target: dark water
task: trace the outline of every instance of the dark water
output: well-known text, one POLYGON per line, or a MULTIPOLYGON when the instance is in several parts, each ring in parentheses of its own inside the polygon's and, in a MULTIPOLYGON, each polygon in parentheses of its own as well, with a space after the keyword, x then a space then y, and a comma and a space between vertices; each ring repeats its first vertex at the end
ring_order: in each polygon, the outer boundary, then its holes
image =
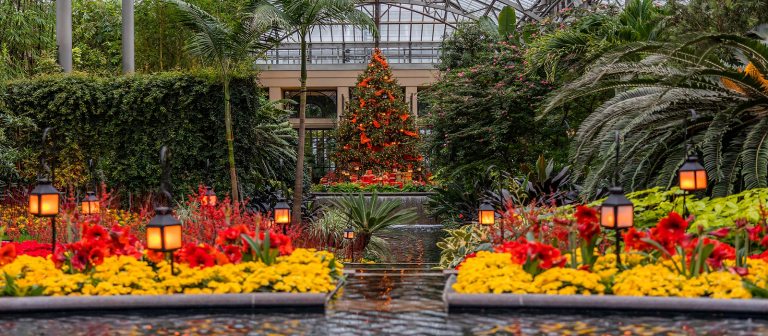
POLYGON ((169 312, 110 314, 9 316, 0 316, 0 335, 289 335, 566 335, 768 335, 768 321, 742 318, 698 318, 687 316, 652 317, 579 313, 551 313, 541 314, 514 312, 445 314, 441 300, 444 278, 440 272, 428 269, 431 265, 414 265, 413 260, 434 261, 434 252, 427 249, 420 253, 419 241, 429 241, 438 231, 422 227, 413 229, 404 229, 402 250, 393 250, 393 257, 405 263, 384 265, 350 265, 347 285, 343 289, 338 298, 332 301, 326 313, 265 313, 255 314, 244 311, 206 312, 169 312))

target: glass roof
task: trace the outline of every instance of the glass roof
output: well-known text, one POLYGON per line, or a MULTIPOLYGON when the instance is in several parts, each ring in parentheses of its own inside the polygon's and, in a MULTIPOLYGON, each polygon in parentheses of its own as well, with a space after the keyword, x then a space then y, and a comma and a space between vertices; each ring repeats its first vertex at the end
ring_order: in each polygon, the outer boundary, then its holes
MULTIPOLYGON (((500 10, 507 5, 513 7, 517 12, 518 20, 537 21, 564 8, 599 2, 618 4, 624 0, 448 0, 362 0, 358 7, 373 18, 377 17, 380 36, 378 44, 391 63, 434 63, 438 61, 440 44, 445 37, 453 32, 458 23, 486 16, 496 19, 500 10)), ((310 64, 366 63, 376 42, 371 32, 349 25, 339 24, 318 26, 313 29, 308 38, 310 64)), ((269 52, 260 64, 299 64, 299 37, 295 34, 286 39, 279 47, 269 52)))

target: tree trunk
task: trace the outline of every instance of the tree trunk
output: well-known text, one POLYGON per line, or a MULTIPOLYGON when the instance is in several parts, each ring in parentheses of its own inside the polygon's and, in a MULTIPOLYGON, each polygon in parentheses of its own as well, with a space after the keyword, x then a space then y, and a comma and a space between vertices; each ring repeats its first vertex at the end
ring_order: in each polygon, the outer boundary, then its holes
POLYGON ((292 225, 300 225, 302 219, 301 210, 303 191, 303 177, 305 150, 305 139, 306 135, 305 124, 306 97, 307 63, 307 58, 306 33, 302 31, 300 40, 301 46, 301 51, 300 55, 301 59, 300 92, 299 121, 297 159, 296 165, 292 212, 292 225))
POLYGON ((228 157, 230 172, 231 188, 232 202, 239 202, 238 182, 235 164, 234 149, 234 141, 232 121, 230 92, 229 77, 224 73, 224 86, 225 108, 225 119, 226 137, 228 153, 228 157))

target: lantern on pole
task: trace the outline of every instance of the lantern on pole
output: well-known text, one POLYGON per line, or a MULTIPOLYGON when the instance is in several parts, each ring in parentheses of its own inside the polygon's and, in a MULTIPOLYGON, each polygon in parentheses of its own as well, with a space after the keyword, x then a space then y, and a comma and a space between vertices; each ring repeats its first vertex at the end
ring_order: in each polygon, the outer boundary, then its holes
POLYGON ((36 187, 30 192, 28 202, 28 210, 31 215, 38 217, 51 217, 52 239, 52 255, 55 255, 56 243, 56 217, 59 213, 60 197, 59 191, 53 186, 51 181, 54 177, 53 170, 47 165, 46 157, 50 151, 47 145, 46 141, 52 129, 49 127, 43 130, 42 141, 42 151, 40 160, 42 171, 38 173, 38 178, 36 187), (51 178, 51 180, 45 177, 44 172, 48 173, 51 178))
POLYGON ((478 209, 478 220, 479 224, 484 225, 495 225, 495 210, 488 202, 483 202, 478 209))
POLYGON ((349 242, 349 247, 350 251, 351 261, 354 262, 354 243, 355 233, 352 227, 351 226, 346 229, 345 229, 343 237, 349 242))
MULTIPOLYGON (((684 127, 685 148, 686 160, 678 170, 678 179, 679 187, 683 192, 683 217, 687 216, 686 198, 688 193, 693 191, 706 190, 707 188, 707 174, 705 168, 699 161, 698 157, 694 154, 690 154, 693 146, 688 137, 687 130, 688 128, 686 119, 684 127)), ((697 117, 695 110, 691 110, 691 120, 695 121, 697 117)))
MULTIPOLYGON (((155 215, 147 225, 146 233, 147 249, 164 253, 172 252, 181 248, 183 243, 182 238, 182 223, 172 213, 172 211, 169 207, 159 206, 155 208, 155 215)), ((169 190, 170 169, 168 163, 168 151, 167 147, 163 146, 160 153, 160 162, 163 169, 163 176, 161 179, 161 192, 165 197, 168 204, 172 204, 172 196, 169 190)), ((174 259, 171 255, 171 272, 175 275, 174 264, 174 259)))
POLYGON ((608 229, 613 229, 615 233, 616 245, 615 249, 617 266, 621 266, 620 253, 620 249, 621 237, 620 230, 629 228, 634 225, 634 207, 632 202, 625 196, 623 188, 618 185, 618 177, 620 146, 620 135, 618 130, 615 135, 615 141, 616 153, 614 175, 614 187, 609 188, 609 195, 601 205, 600 210, 601 215, 600 220, 601 226, 608 229))

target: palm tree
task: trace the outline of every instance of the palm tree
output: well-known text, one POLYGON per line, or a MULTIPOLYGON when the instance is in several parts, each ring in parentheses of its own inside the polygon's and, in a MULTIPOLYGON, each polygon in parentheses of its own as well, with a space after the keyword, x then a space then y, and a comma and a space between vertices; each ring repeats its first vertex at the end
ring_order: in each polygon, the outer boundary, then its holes
MULTIPOLYGON (((353 0, 259 0, 256 5, 252 15, 265 19, 286 32, 283 38, 296 33, 300 41, 300 53, 301 61, 299 119, 297 160, 295 175, 295 183, 293 197, 293 214, 300 214, 303 191, 304 166, 306 129, 305 128, 307 64, 307 37, 314 26, 332 24, 349 24, 362 26, 375 32, 374 22, 366 13, 355 8, 357 2, 353 0)), ((293 224, 301 223, 301 216, 293 216, 293 224)))
POLYGON ((234 140, 231 109, 230 82, 231 74, 236 67, 243 62, 252 59, 254 55, 261 54, 270 48, 272 44, 266 42, 262 39, 269 26, 261 23, 251 10, 244 11, 235 24, 229 24, 217 18, 198 7, 182 0, 162 0, 165 2, 174 5, 178 10, 180 22, 191 30, 193 34, 187 42, 187 49, 190 54, 200 57, 206 62, 214 64, 223 83, 224 96, 225 124, 232 199, 236 201, 240 201, 234 151, 234 140))
POLYGON ((418 217, 412 209, 401 209, 401 200, 380 200, 375 192, 370 197, 360 194, 355 195, 349 194, 333 202, 333 207, 342 211, 343 216, 347 223, 354 228, 356 234, 352 247, 353 250, 365 251, 369 244, 372 244, 379 248, 383 245, 381 239, 377 235, 386 229, 394 225, 401 224, 410 223, 418 217))
POLYGON ((572 72, 579 76, 586 65, 615 47, 634 42, 664 40, 663 33, 666 21, 666 15, 663 9, 656 7, 652 0, 629 0, 617 16, 610 13, 595 13, 581 18, 570 24, 567 29, 560 29, 536 39, 530 43, 527 53, 528 61, 532 64, 532 68, 542 70, 551 81, 559 74, 572 72))
POLYGON ((674 181, 678 169, 688 153, 686 138, 694 145, 693 151, 700 153, 710 180, 710 193, 714 196, 723 196, 744 189, 768 186, 768 24, 753 30, 751 37, 728 34, 699 34, 683 37, 679 43, 640 43, 626 46, 601 58, 581 77, 554 93, 544 110, 545 114, 566 102, 598 92, 624 90, 606 101, 586 118, 579 128, 571 153, 575 171, 584 179, 585 189, 593 192, 606 184, 614 169, 613 150, 614 131, 618 131, 625 136, 619 167, 619 182, 633 190, 653 186, 670 187, 674 181), (695 110, 699 117, 691 122, 691 110, 695 110))

